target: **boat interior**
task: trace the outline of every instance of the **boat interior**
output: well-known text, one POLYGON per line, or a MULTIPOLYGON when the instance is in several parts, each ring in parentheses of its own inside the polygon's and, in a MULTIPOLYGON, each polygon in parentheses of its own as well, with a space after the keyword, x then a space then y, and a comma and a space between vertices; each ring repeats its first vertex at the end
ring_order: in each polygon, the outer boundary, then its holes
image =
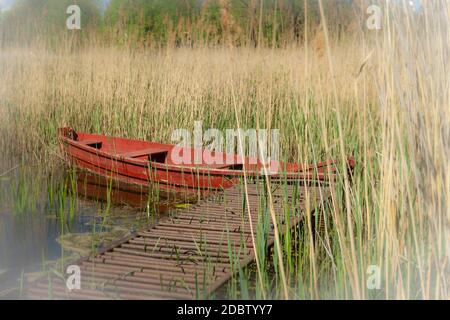
MULTIPOLYGON (((235 155, 231 156, 233 160, 230 165, 229 157, 225 162, 227 156, 224 152, 215 154, 214 151, 209 151, 201 150, 201 163, 193 163, 194 161, 187 161, 180 164, 172 158, 172 151, 176 146, 172 145, 114 137, 108 137, 100 135, 96 135, 79 133, 74 140, 81 144, 119 157, 166 164, 189 166, 198 166, 216 169, 243 170, 243 166, 242 157, 235 155), (204 159, 205 152, 213 156, 217 159, 223 158, 224 161, 216 161, 216 163, 207 163, 204 159)), ((179 148, 178 152, 182 158, 195 159, 195 149, 191 148, 179 148)))

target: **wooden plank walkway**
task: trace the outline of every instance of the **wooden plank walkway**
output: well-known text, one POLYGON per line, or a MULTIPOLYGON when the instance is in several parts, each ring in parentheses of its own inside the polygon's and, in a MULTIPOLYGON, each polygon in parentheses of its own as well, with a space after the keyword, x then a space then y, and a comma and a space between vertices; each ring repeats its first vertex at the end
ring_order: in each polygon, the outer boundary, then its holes
MULTIPOLYGON (((82 259, 77 263, 81 271, 81 289, 68 291, 63 278, 55 276, 50 276, 25 285, 25 297, 31 299, 197 299, 208 298, 240 268, 244 267, 254 260, 254 254, 248 212, 248 206, 251 213, 253 229, 258 237, 265 236, 267 248, 274 243, 273 227, 267 207, 264 186, 260 184, 248 184, 248 204, 242 186, 235 186, 185 209, 179 209, 170 215, 162 218, 153 226, 117 243, 95 256, 82 259)), ((282 234, 287 231, 286 223, 289 216, 290 227, 296 226, 301 220, 307 207, 312 210, 329 198, 329 188, 314 186, 281 186, 272 184, 275 211, 282 234)))

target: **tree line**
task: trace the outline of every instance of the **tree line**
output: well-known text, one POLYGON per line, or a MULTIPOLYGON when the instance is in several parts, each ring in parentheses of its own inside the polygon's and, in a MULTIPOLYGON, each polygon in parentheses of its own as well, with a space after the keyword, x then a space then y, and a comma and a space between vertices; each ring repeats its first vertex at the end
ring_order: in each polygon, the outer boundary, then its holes
MULTIPOLYGON (((2 46, 13 43, 48 42, 57 41, 62 37, 71 37, 83 42, 88 39, 93 41, 142 46, 180 46, 211 45, 284 46, 304 40, 306 34, 313 34, 320 26, 319 0, 16 0, 15 4, 0 15, 0 39, 2 46), (67 6, 77 4, 81 10, 81 30, 73 31, 66 29, 67 6)), ((324 0, 324 7, 330 32, 338 37, 345 33, 355 22, 355 13, 361 1, 345 0, 334 1, 324 0)))

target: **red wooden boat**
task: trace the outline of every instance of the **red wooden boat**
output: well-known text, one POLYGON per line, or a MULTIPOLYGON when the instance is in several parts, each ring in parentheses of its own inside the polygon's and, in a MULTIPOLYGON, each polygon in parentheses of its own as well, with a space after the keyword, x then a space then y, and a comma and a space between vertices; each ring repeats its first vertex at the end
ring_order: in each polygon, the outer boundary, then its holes
MULTIPOLYGON (((212 152, 191 148, 182 148, 176 151, 182 154, 190 154, 194 157, 195 152, 200 152, 202 161, 198 164, 177 164, 173 157, 174 145, 151 142, 77 132, 71 128, 59 128, 58 137, 66 160, 76 167, 129 184, 138 185, 148 187, 150 182, 157 184, 159 189, 177 193, 195 193, 228 188, 234 185, 244 176, 244 171, 248 178, 254 178, 260 176, 265 172, 263 164, 257 159, 222 153, 215 154, 216 158, 227 159, 226 164, 207 164, 206 155, 212 152)), ((269 175, 271 180, 293 180, 322 181, 334 178, 336 171, 335 161, 320 162, 315 165, 306 165, 277 162, 272 161, 271 165, 279 168, 278 173, 269 175)), ((348 167, 352 169, 355 163, 353 158, 348 158, 348 167)))

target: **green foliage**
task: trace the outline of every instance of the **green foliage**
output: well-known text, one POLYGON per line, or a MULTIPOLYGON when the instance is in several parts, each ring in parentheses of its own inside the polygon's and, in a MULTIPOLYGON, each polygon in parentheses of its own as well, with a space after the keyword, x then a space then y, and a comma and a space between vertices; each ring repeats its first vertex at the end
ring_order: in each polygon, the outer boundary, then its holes
POLYGON ((168 31, 172 26, 176 25, 178 21, 181 17, 188 18, 192 18, 193 13, 198 11, 198 1, 192 0, 181 1, 177 0, 155 0, 151 1, 139 0, 112 0, 107 9, 105 15, 105 21, 107 26, 111 27, 117 32, 121 33, 121 36, 133 34, 139 38, 150 36, 161 43, 167 41, 168 31))
MULTIPOLYGON (((311 34, 317 30, 320 23, 318 0, 111 0, 107 3, 100 0, 79 0, 75 2, 81 7, 82 17, 82 33, 87 35, 96 34, 98 39, 131 45, 141 43, 159 46, 164 45, 220 44, 229 43, 236 45, 273 46, 283 46, 303 39, 306 26, 311 34), (100 8, 107 9, 100 14, 100 8)), ((0 35, 2 42, 25 42, 37 39, 57 38, 69 34, 65 27, 65 22, 67 18, 66 9, 74 1, 70 0, 18 0, 11 10, 2 15, 0 35)), ((353 0, 343 0, 338 2, 332 1, 323 1, 331 33, 340 34, 353 20, 353 0)))
MULTIPOLYGON (((270 45, 278 46, 302 39, 306 24, 315 31, 320 23, 319 5, 317 0, 211 0, 204 1, 196 0, 111 0, 105 14, 105 23, 107 30, 111 30, 119 39, 144 40, 149 38, 158 43, 166 44, 174 39, 176 44, 188 41, 207 43, 217 43, 231 42, 235 44, 270 45)), ((329 1, 324 2, 326 14, 330 16, 329 21, 330 31, 336 33, 347 27, 353 21, 353 0, 344 0, 339 2, 329 1)))

